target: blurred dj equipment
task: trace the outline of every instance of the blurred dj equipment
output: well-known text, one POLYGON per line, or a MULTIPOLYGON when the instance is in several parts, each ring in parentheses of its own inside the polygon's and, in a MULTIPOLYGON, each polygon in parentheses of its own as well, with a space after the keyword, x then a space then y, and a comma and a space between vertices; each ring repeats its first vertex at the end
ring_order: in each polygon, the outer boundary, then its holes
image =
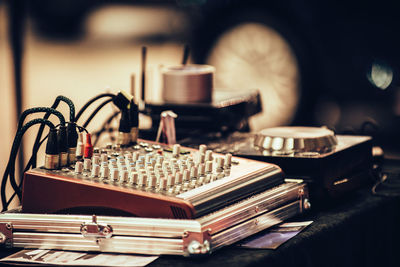
POLYGON ((163 67, 162 72, 163 87, 162 85, 163 100, 168 102, 177 103, 210 103, 212 99, 212 95, 214 84, 214 75, 215 69, 213 66, 205 65, 188 65, 186 65, 163 67))
POLYGON ((330 129, 315 127, 277 127, 265 129, 257 133, 235 133, 227 138, 207 141, 203 140, 187 139, 181 142, 185 145, 207 142, 209 148, 216 152, 223 153, 232 153, 233 155, 277 164, 283 169, 286 178, 301 179, 309 184, 312 199, 317 199, 321 202, 331 197, 336 197, 353 190, 366 183, 369 179, 372 167, 372 138, 368 136, 336 135, 330 129))
POLYGON ((166 110, 171 110, 178 115, 175 119, 175 123, 177 139, 181 139, 194 136, 200 136, 211 133, 230 133, 243 130, 248 130, 248 118, 262 111, 260 95, 259 90, 249 90, 248 92, 213 90, 212 101, 209 103, 180 103, 164 101, 165 102, 146 102, 143 113, 150 116, 152 120, 152 128, 148 130, 141 130, 140 135, 143 139, 154 140, 160 120, 160 114, 166 110))
POLYGON ((257 161, 233 157, 228 153, 224 155, 214 153, 204 145, 200 146, 199 150, 181 147, 177 144, 172 147, 156 143, 142 141, 132 147, 122 148, 118 146, 109 146, 101 150, 96 150, 92 157, 85 158, 77 161, 74 167, 51 170, 40 168, 33 169, 25 173, 22 200, 22 212, 49 213, 59 212, 93 214, 111 214, 147 217, 178 218, 196 218, 200 217, 283 183, 283 174, 281 169, 275 165, 257 161))

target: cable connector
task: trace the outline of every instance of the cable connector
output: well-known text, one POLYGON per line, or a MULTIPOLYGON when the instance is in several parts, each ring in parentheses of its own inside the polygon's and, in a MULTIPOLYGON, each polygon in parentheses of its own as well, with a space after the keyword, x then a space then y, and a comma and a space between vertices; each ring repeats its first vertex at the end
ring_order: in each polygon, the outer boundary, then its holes
POLYGON ((86 142, 84 146, 84 158, 88 158, 91 159, 93 155, 93 146, 91 140, 91 135, 92 134, 88 133, 86 135, 86 142))
POLYGON ((55 128, 50 130, 48 137, 45 154, 45 161, 44 168, 47 169, 54 170, 52 169, 57 169, 59 165, 59 154, 57 136, 57 131, 55 128))
POLYGON ((83 137, 83 133, 81 132, 78 133, 78 138, 76 148, 76 161, 81 161, 83 160, 84 144, 83 137))
POLYGON ((126 109, 121 110, 121 117, 119 125, 119 131, 118 135, 117 144, 121 146, 122 147, 127 146, 130 144, 131 138, 131 133, 130 135, 131 129, 130 125, 129 114, 128 109, 124 108, 126 109))
POLYGON ((70 165, 76 162, 76 150, 78 135, 76 128, 77 128, 76 123, 73 122, 69 122, 67 126, 67 137, 68 157, 68 164, 70 165))
POLYGON ((121 111, 126 109, 128 108, 130 103, 133 98, 133 96, 126 92, 122 90, 121 89, 113 99, 113 102, 121 111))
POLYGON ((58 131, 57 137, 59 156, 59 166, 62 167, 67 166, 68 164, 68 158, 67 131, 67 127, 62 125, 61 125, 58 131))
POLYGON ((130 129, 131 141, 131 145, 136 144, 137 142, 139 131, 139 114, 138 105, 136 104, 135 103, 133 99, 132 99, 129 106, 129 111, 130 129))

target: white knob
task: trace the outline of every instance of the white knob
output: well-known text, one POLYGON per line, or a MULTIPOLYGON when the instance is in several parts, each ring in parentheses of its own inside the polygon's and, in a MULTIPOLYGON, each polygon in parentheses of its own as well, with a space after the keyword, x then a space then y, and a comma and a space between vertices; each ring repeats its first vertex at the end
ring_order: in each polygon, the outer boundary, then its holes
POLYGON ((99 175, 100 170, 100 166, 97 164, 93 164, 91 175, 93 177, 98 177, 99 175))
POLYGON ((91 167, 91 160, 87 158, 85 158, 84 161, 84 170, 89 171, 90 171, 91 167))
POLYGON ((202 144, 199 146, 199 150, 200 154, 205 154, 206 150, 207 150, 207 146, 204 144, 202 144))
POLYGON ((80 174, 82 173, 83 169, 83 163, 81 161, 77 161, 75 164, 75 173, 80 174))

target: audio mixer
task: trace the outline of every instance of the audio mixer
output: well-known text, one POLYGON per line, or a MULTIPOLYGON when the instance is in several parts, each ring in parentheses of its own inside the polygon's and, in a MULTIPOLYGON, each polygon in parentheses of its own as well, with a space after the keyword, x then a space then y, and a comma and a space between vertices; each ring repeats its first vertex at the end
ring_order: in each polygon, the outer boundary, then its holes
POLYGON ((167 218, 197 218, 205 215, 258 193, 279 185, 283 183, 283 174, 281 169, 276 165, 258 161, 236 157, 228 153, 224 154, 213 153, 206 145, 200 145, 198 149, 182 147, 177 144, 170 146, 148 141, 139 140, 137 144, 126 148, 116 145, 108 145, 101 149, 95 148, 92 157, 80 158, 68 167, 55 170, 50 170, 43 168, 35 168, 25 173, 23 188, 22 205, 23 212, 44 213, 61 213, 119 215, 167 218))

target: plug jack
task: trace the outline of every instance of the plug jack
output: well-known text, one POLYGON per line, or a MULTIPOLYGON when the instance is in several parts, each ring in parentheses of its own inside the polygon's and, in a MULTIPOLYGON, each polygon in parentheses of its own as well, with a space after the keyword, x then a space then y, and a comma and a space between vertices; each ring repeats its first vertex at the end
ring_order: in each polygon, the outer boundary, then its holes
POLYGON ((67 136, 67 127, 63 125, 59 127, 57 138, 58 142, 59 156, 59 166, 62 167, 67 166, 68 164, 68 155, 67 136))
POLYGON ((70 165, 76 162, 76 148, 77 144, 78 134, 76 130, 76 124, 73 122, 72 122, 67 125, 67 137, 68 157, 68 164, 70 165))
POLYGON ((45 154, 45 159, 44 168, 46 169, 53 170, 58 168, 59 166, 59 155, 58 146, 57 135, 57 131, 55 128, 50 130, 47 142, 45 154))
POLYGON ((131 141, 131 129, 130 125, 129 114, 128 109, 124 109, 122 110, 121 111, 121 117, 119 127, 119 131, 118 135, 117 144, 123 147, 129 146, 129 145, 131 141))

